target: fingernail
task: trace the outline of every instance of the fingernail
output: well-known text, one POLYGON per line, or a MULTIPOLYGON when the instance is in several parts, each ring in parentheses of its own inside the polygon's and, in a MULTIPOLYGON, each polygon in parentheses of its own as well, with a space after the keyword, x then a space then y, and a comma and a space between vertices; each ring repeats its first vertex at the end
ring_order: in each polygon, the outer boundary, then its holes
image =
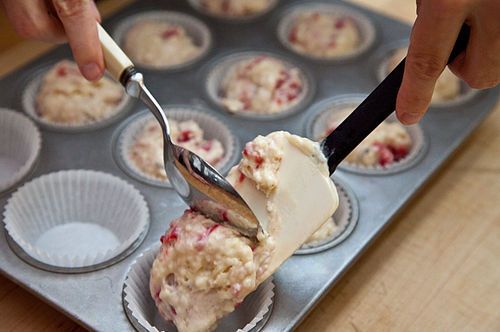
POLYGON ((83 65, 81 68, 83 76, 87 79, 91 81, 93 81, 98 80, 101 76, 101 71, 99 66, 95 63, 90 63, 83 65))
POLYGON ((401 115, 401 119, 404 124, 413 124, 418 122, 420 118, 420 113, 415 113, 409 112, 411 113, 404 113, 401 115))

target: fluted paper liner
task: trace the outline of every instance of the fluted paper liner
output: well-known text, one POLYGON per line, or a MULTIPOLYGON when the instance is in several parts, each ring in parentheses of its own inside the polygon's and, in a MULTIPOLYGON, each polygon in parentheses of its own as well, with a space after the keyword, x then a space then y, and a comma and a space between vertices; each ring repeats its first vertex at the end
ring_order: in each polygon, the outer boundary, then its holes
POLYGON ((155 21, 166 22, 178 25, 184 28, 188 36, 192 38, 194 44, 200 47, 199 54, 188 60, 182 63, 174 65, 159 66, 155 66, 132 59, 137 66, 150 70, 175 70, 187 67, 197 62, 205 56, 210 50, 212 46, 212 36, 207 25, 200 20, 192 16, 183 13, 171 11, 149 11, 124 18, 117 26, 114 30, 112 35, 115 41, 122 46, 129 30, 137 23, 147 21, 155 21))
POLYGON ((267 52, 249 51, 243 51, 229 54, 222 57, 207 65, 209 69, 205 84, 206 92, 210 100, 227 114, 258 120, 273 120, 286 117, 296 113, 304 109, 311 101, 315 92, 315 84, 310 74, 300 65, 280 55, 267 52), (299 71, 299 76, 303 85, 303 89, 296 102, 278 112, 272 113, 262 113, 251 111, 230 112, 222 103, 222 84, 234 66, 243 61, 247 61, 262 55, 276 59, 280 61, 288 68, 297 68, 299 71))
POLYGON ((340 61, 349 60, 357 57, 366 52, 374 43, 376 39, 376 30, 372 22, 368 17, 356 10, 342 5, 315 2, 293 5, 283 14, 279 24, 277 33, 279 39, 283 45, 293 52, 302 56, 316 60, 325 61, 340 61), (326 57, 319 56, 299 51, 293 47, 288 38, 290 31, 293 27, 298 15, 302 13, 312 11, 318 11, 322 13, 341 15, 352 18, 355 23, 360 35, 361 41, 358 46, 350 52, 341 55, 326 57))
POLYGON ((149 213, 146 202, 138 190, 126 182, 114 176, 101 172, 86 170, 68 170, 48 174, 35 179, 18 189, 7 202, 3 220, 8 234, 23 251, 33 260, 36 266, 60 272, 72 272, 73 268, 79 272, 91 270, 106 265, 138 243, 140 243, 146 234, 149 226, 149 213))
POLYGON ((42 138, 39 131, 32 121, 22 114, 11 110, 0 108, 0 193, 11 188, 25 177, 33 168, 40 154, 42 138))
MULTIPOLYGON (((378 61, 379 65, 376 69, 376 74, 377 78, 380 82, 384 80, 389 73, 389 62, 392 56, 398 49, 408 47, 408 40, 401 40, 387 45, 382 51, 378 52, 378 61)), ((475 97, 480 90, 469 87, 466 82, 460 79, 460 93, 455 97, 448 100, 432 101, 430 106, 433 108, 445 108, 457 106, 465 103, 469 101, 475 97)))
MULTIPOLYGON (((183 121, 192 120, 198 124, 204 133, 204 139, 216 139, 220 141, 224 149, 224 155, 220 161, 213 165, 221 174, 225 174, 236 162, 239 156, 240 148, 239 142, 226 125, 220 120, 214 116, 207 113, 202 109, 192 106, 164 106, 167 117, 177 121, 183 121)), ((115 143, 115 157, 120 166, 130 175, 135 178, 148 184, 165 187, 171 187, 170 183, 157 178, 145 172, 139 168, 130 156, 130 152, 131 148, 144 127, 154 116, 148 111, 144 111, 131 118, 122 130, 115 143)))
MULTIPOLYGON (((221 14, 212 12, 206 9, 201 5, 200 0, 188 0, 188 2, 193 8, 202 13, 208 16, 229 22, 240 23, 248 22, 263 16, 268 13, 275 8, 279 1, 280 0, 269 0, 269 6, 263 10, 249 15, 238 16, 226 15, 222 13, 221 14)), ((251 1, 253 0, 246 0, 251 1)))
POLYGON ((354 193, 346 183, 335 177, 332 180, 336 186, 339 197, 339 205, 333 216, 334 221, 337 227, 333 233, 323 240, 312 243, 306 243, 294 254, 311 254, 320 252, 334 247, 349 237, 357 224, 359 216, 359 209, 358 202, 354 193))
MULTIPOLYGON (((159 251, 160 244, 158 243, 137 257, 131 266, 125 279, 122 293, 124 310, 130 321, 137 331, 146 331, 151 332, 166 331, 171 332, 177 330, 172 322, 167 322, 161 317, 151 296, 149 288, 150 272, 153 263, 159 251)), ((271 277, 262 283, 253 293, 249 294, 237 309, 219 321, 216 332, 227 332, 231 331, 246 332, 255 332, 260 331, 265 324, 270 315, 274 297, 274 285, 271 277)))
MULTIPOLYGON (((406 170, 416 165, 423 157, 427 151, 428 141, 422 129, 419 125, 413 125, 411 126, 403 126, 411 137, 412 143, 411 148, 407 156, 400 160, 392 163, 383 167, 379 165, 371 166, 367 166, 356 163, 351 163, 344 160, 338 167, 349 172, 371 175, 375 175, 392 174, 406 170)), ((354 109, 365 99, 365 95, 352 94, 340 96, 324 100, 313 107, 309 121, 306 126, 306 135, 313 140, 320 140, 322 136, 326 132, 329 120, 338 117, 338 121, 343 120, 349 113, 346 109, 354 109)), ((392 122, 397 121, 395 115, 391 115, 386 121, 392 122)))
POLYGON ((47 120, 40 116, 37 111, 37 106, 36 99, 43 80, 44 75, 56 64, 54 63, 51 65, 46 65, 33 73, 30 80, 25 87, 22 96, 22 103, 24 112, 44 128, 55 131, 72 133, 73 132, 81 132, 93 130, 105 127, 111 124, 120 118, 130 110, 132 102, 131 98, 123 90, 123 97, 116 107, 116 110, 108 117, 102 118, 90 123, 81 124, 75 123, 59 123, 47 120))

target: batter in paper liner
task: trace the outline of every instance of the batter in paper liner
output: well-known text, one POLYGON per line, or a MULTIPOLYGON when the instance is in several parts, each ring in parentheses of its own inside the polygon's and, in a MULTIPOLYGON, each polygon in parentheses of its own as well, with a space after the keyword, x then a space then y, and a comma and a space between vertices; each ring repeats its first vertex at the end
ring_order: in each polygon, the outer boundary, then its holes
POLYGON ((200 47, 194 44, 193 40, 182 26, 161 21, 152 20, 150 21, 140 21, 130 28, 125 37, 124 48, 128 55, 135 61, 139 63, 156 67, 165 67, 177 65, 187 62, 199 55, 201 51, 200 47))
POLYGON ((243 112, 248 111, 266 114, 277 113, 285 110, 296 104, 300 100, 303 90, 303 83, 297 68, 289 68, 281 61, 275 58, 265 55, 261 55, 248 60, 242 61, 236 64, 229 70, 227 75, 223 80, 221 90, 222 103, 230 112, 243 112))
POLYGON ((201 6, 210 13, 222 16, 235 17, 241 17, 248 16, 253 14, 257 14, 266 10, 271 4, 271 0, 200 0, 201 6))
MULTIPOLYGON (((346 157, 345 161, 349 163, 372 167, 373 166, 380 166, 385 167, 402 160, 408 155, 411 150, 413 143, 411 137, 408 132, 400 123, 396 122, 384 121, 371 133, 346 157)), ((337 116, 338 113, 346 113, 345 117, 354 110, 350 108, 334 113, 327 121, 327 128, 322 136, 317 138, 321 139, 329 135, 342 121, 342 117, 337 116)))
MULTIPOLYGON (((338 205, 338 198, 335 187, 329 178, 328 168, 317 143, 285 132, 274 132, 265 137, 260 136, 248 144, 242 154, 242 161, 229 172, 228 180, 243 197, 258 216, 264 210, 268 234, 260 234, 258 243, 254 243, 229 227, 216 223, 197 212, 190 210, 186 211, 182 217, 172 222, 171 227, 161 239, 162 245, 151 271, 150 291, 161 314, 166 320, 173 320, 180 332, 210 331, 215 328, 218 320, 229 313, 277 269, 282 262, 307 240, 307 234, 311 234, 332 215, 338 205), (294 162, 294 157, 297 164, 304 163, 311 168, 299 168, 314 178, 305 181, 318 184, 323 188, 317 188, 327 207, 320 213, 311 210, 307 215, 313 218, 321 218, 322 223, 315 223, 315 229, 308 228, 308 218, 303 214, 291 224, 289 219, 305 210, 299 206, 290 206, 289 202, 296 202, 288 195, 297 195, 297 189, 290 188, 287 195, 282 193, 285 189, 279 187, 290 184, 282 179, 287 168, 294 165, 285 165, 285 161, 294 162), (293 242, 292 248, 277 244, 277 240, 293 242), (288 234, 288 226, 300 228, 292 234, 288 234), (269 174, 259 175, 262 167, 269 174), (256 155, 261 157, 262 161, 256 162, 256 155), (287 215, 286 210, 290 210, 293 215, 287 215), (283 156, 279 158, 280 150, 283 156)), ((226 211, 220 211, 223 220, 227 219, 226 211)))
MULTIPOLYGON (((151 119, 138 134, 129 151, 129 155, 132 161, 142 172, 155 178, 164 181, 168 179, 164 168, 163 153, 163 134, 161 128, 156 119, 151 119)), ((174 143, 187 149, 193 152, 211 164, 216 165, 223 157, 225 152, 221 142, 215 139, 205 139, 203 130, 194 120, 180 121, 169 120, 171 132, 171 137, 174 143)))
POLYGON ((327 220, 316 232, 311 235, 305 243, 305 245, 314 245, 320 243, 326 239, 330 237, 337 231, 338 227, 333 218, 333 217, 327 220))
POLYGON ((349 54, 359 46, 361 42, 361 37, 355 22, 352 18, 344 15, 329 13, 323 13, 316 11, 300 13, 295 19, 288 35, 288 40, 294 49, 300 53, 306 54, 318 57, 329 58, 349 54))
POLYGON ((73 125, 84 125, 108 118, 117 113, 119 109, 117 107, 124 97, 124 91, 120 84, 116 83, 106 77, 94 82, 87 81, 80 73, 76 64, 67 60, 63 60, 54 65, 43 77, 41 85, 36 98, 36 112, 41 118, 53 123, 73 125))

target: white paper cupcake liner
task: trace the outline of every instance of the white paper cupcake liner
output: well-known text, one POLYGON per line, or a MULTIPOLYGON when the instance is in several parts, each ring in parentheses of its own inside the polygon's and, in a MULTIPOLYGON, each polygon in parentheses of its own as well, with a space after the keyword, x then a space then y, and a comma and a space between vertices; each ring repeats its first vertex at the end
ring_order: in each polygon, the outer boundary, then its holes
POLYGON ((374 43, 376 39, 376 30, 374 24, 368 17, 356 10, 341 5, 317 2, 295 5, 293 5, 284 12, 278 26, 277 34, 280 41, 286 48, 295 53, 310 59, 322 61, 343 61, 352 59, 358 57, 367 51, 374 43), (361 41, 357 48, 345 54, 329 57, 323 57, 298 51, 289 41, 288 37, 290 32, 298 15, 302 13, 312 11, 318 11, 322 13, 341 15, 352 18, 356 24, 361 37, 361 41))
MULTIPOLYGON (((220 141, 225 151, 222 159, 213 166, 222 174, 226 174, 237 161, 239 157, 240 146, 239 142, 227 126, 214 116, 206 113, 204 109, 197 107, 185 105, 163 106, 167 117, 177 121, 193 120, 198 124, 203 131, 205 139, 216 139, 220 141)), ((163 187, 171 187, 170 181, 163 181, 143 171, 130 157, 130 150, 144 126, 155 117, 148 111, 143 111, 132 117, 123 125, 114 143, 114 153, 115 159, 119 166, 129 175, 136 179, 148 184, 163 187)))
POLYGON ((350 236, 357 224, 359 217, 359 208, 358 201, 354 193, 346 183, 335 177, 331 178, 335 184, 339 197, 339 205, 333 216, 334 221, 337 227, 333 233, 328 237, 320 241, 312 243, 306 243, 294 253, 299 255, 304 254, 314 254, 334 247, 342 242, 350 236))
POLYGON ((0 108, 0 193, 12 188, 16 184, 20 182, 34 167, 40 153, 42 140, 40 132, 32 121, 20 113, 6 109, 0 108))
MULTIPOLYGON (((262 11, 254 13, 249 15, 241 16, 234 16, 221 14, 212 12, 208 10, 202 6, 200 0, 188 0, 189 4, 195 9, 201 13, 210 17, 214 18, 228 22, 239 23, 243 23, 252 21, 261 17, 265 15, 271 11, 275 8, 279 1, 280 0, 269 0, 269 6, 262 11)), ((251 1, 253 0, 246 0, 251 1)))
POLYGON ((123 90, 123 97, 119 104, 116 107, 116 111, 110 116, 91 123, 82 124, 58 123, 47 120, 40 116, 37 111, 36 99, 44 76, 47 71, 51 69, 54 64, 42 66, 40 69, 36 70, 30 75, 30 79, 25 86, 22 96, 22 103, 25 113, 38 123, 43 128, 54 131, 69 133, 75 133, 89 131, 105 127, 113 123, 122 117, 130 110, 133 103, 132 99, 123 90))
MULTIPOLYGON (((379 65, 376 69, 376 76, 379 82, 383 81, 389 73, 388 68, 391 57, 397 50, 404 47, 408 47, 409 40, 401 40, 389 44, 380 51, 376 57, 379 65)), ((460 80, 460 93, 452 99, 440 101, 433 101, 430 106, 431 108, 440 109, 450 108, 456 106, 461 105, 475 98, 481 90, 470 88, 465 81, 460 80)))
POLYGON ((156 66, 140 62, 134 59, 131 60, 139 67, 148 70, 173 71, 185 68, 194 64, 207 55, 213 45, 212 35, 207 25, 198 19, 192 16, 178 12, 168 11, 150 11, 127 17, 118 23, 113 33, 113 37, 116 42, 123 47, 127 33, 136 23, 147 21, 155 21, 166 22, 178 25, 184 28, 186 32, 193 40, 194 44, 200 47, 200 51, 198 55, 182 63, 174 65, 156 66))
MULTIPOLYGON (((177 330, 171 322, 166 322, 160 315, 150 294, 149 289, 150 270, 160 248, 160 244, 156 244, 145 252, 138 256, 131 266, 125 279, 122 294, 124 310, 131 323, 137 331, 146 332, 144 331, 153 332, 165 331, 172 332, 177 330)), ((237 309, 221 320, 219 322, 216 332, 228 332, 232 331, 245 332, 255 332, 260 331, 267 321, 271 313, 274 297, 274 285, 271 277, 265 281, 239 305, 237 309)))
POLYGON ((227 114, 255 120, 262 120, 266 121, 279 119, 290 116, 304 109, 309 105, 315 93, 315 83, 310 74, 300 65, 280 55, 267 52, 249 51, 243 51, 230 54, 222 57, 207 65, 209 69, 205 84, 206 92, 212 103, 227 114), (221 96, 222 90, 221 86, 226 76, 234 66, 242 61, 246 61, 262 55, 274 58, 282 62, 287 68, 298 68, 300 79, 303 85, 303 89, 300 96, 295 103, 286 108, 281 111, 269 114, 265 114, 251 111, 231 112, 222 104, 221 96))
POLYGON ((42 176, 26 184, 16 191, 8 201, 4 213, 4 224, 8 234, 22 252, 22 258, 29 258, 29 263, 41 268, 58 272, 86 272, 110 265, 122 259, 141 243, 149 229, 149 211, 146 203, 139 191, 126 182, 114 176, 100 172, 85 170, 71 170, 57 172, 42 176))
MULTIPOLYGON (((368 166, 344 161, 338 166, 343 170, 355 173, 369 175, 384 175, 397 173, 412 168, 421 161, 428 149, 428 139, 419 125, 413 125, 404 127, 410 136, 412 141, 412 146, 410 151, 406 157, 398 161, 383 167, 379 165, 373 166, 368 166)), ((366 97, 367 95, 353 94, 340 96, 325 100, 314 106, 310 114, 309 120, 306 125, 306 135, 313 140, 319 140, 326 130, 329 120, 332 116, 334 117, 338 116, 338 120, 340 121, 347 116, 346 109, 355 109, 366 97)), ((386 121, 392 122, 398 121, 393 113, 386 121)))

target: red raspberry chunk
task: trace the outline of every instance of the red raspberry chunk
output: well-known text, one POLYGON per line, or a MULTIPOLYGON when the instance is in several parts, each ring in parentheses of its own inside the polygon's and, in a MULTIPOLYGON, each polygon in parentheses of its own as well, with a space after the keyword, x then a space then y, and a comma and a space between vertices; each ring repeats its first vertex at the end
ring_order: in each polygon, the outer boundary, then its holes
POLYGON ((260 155, 256 155, 255 158, 256 167, 259 168, 261 168, 259 167, 263 164, 264 160, 260 155))
POLYGON ((168 28, 170 29, 166 29, 162 34, 162 38, 164 39, 168 39, 175 36, 179 34, 179 29, 177 28, 168 28))
POLYGON ((172 226, 167 234, 163 236, 161 236, 160 241, 164 244, 171 244, 174 242, 178 239, 178 235, 177 226, 173 225, 175 226, 172 226))
POLYGON ((211 233, 212 233, 220 226, 219 224, 215 224, 206 229, 205 232, 198 237, 196 247, 198 250, 202 250, 204 245, 211 233))
POLYGON ((342 18, 338 19, 335 23, 335 28, 339 29, 343 29, 345 27, 346 23, 346 19, 345 18, 342 18))
POLYGON ((404 146, 389 146, 389 148, 394 156, 395 161, 398 161, 403 159, 408 155, 409 151, 408 147, 404 146))
POLYGON ((244 174, 240 172, 240 173, 239 177, 238 182, 241 183, 245 180, 246 176, 244 174))
POLYGON ((63 77, 67 76, 68 72, 66 67, 60 66, 57 70, 56 72, 58 77, 63 77))
POLYGON ((256 164, 256 168, 258 168, 262 165, 265 160, 264 159, 258 152, 254 150, 252 145, 250 143, 246 145, 243 151, 243 154, 246 158, 253 159, 256 164))
POLYGON ((212 149, 213 142, 211 141, 207 141, 205 142, 201 145, 201 147, 202 149, 208 152, 209 151, 212 149))
POLYGON ((296 43, 298 40, 298 31, 297 27, 294 27, 290 32, 288 38, 291 43, 296 43))
POLYGON ((387 146, 387 145, 380 143, 375 143, 374 145, 378 148, 379 158, 379 164, 383 167, 384 167, 394 162, 394 156, 391 151, 387 146))
POLYGON ((190 130, 184 130, 182 131, 181 131, 177 139, 178 142, 182 143, 190 141, 194 136, 193 132, 190 130))

